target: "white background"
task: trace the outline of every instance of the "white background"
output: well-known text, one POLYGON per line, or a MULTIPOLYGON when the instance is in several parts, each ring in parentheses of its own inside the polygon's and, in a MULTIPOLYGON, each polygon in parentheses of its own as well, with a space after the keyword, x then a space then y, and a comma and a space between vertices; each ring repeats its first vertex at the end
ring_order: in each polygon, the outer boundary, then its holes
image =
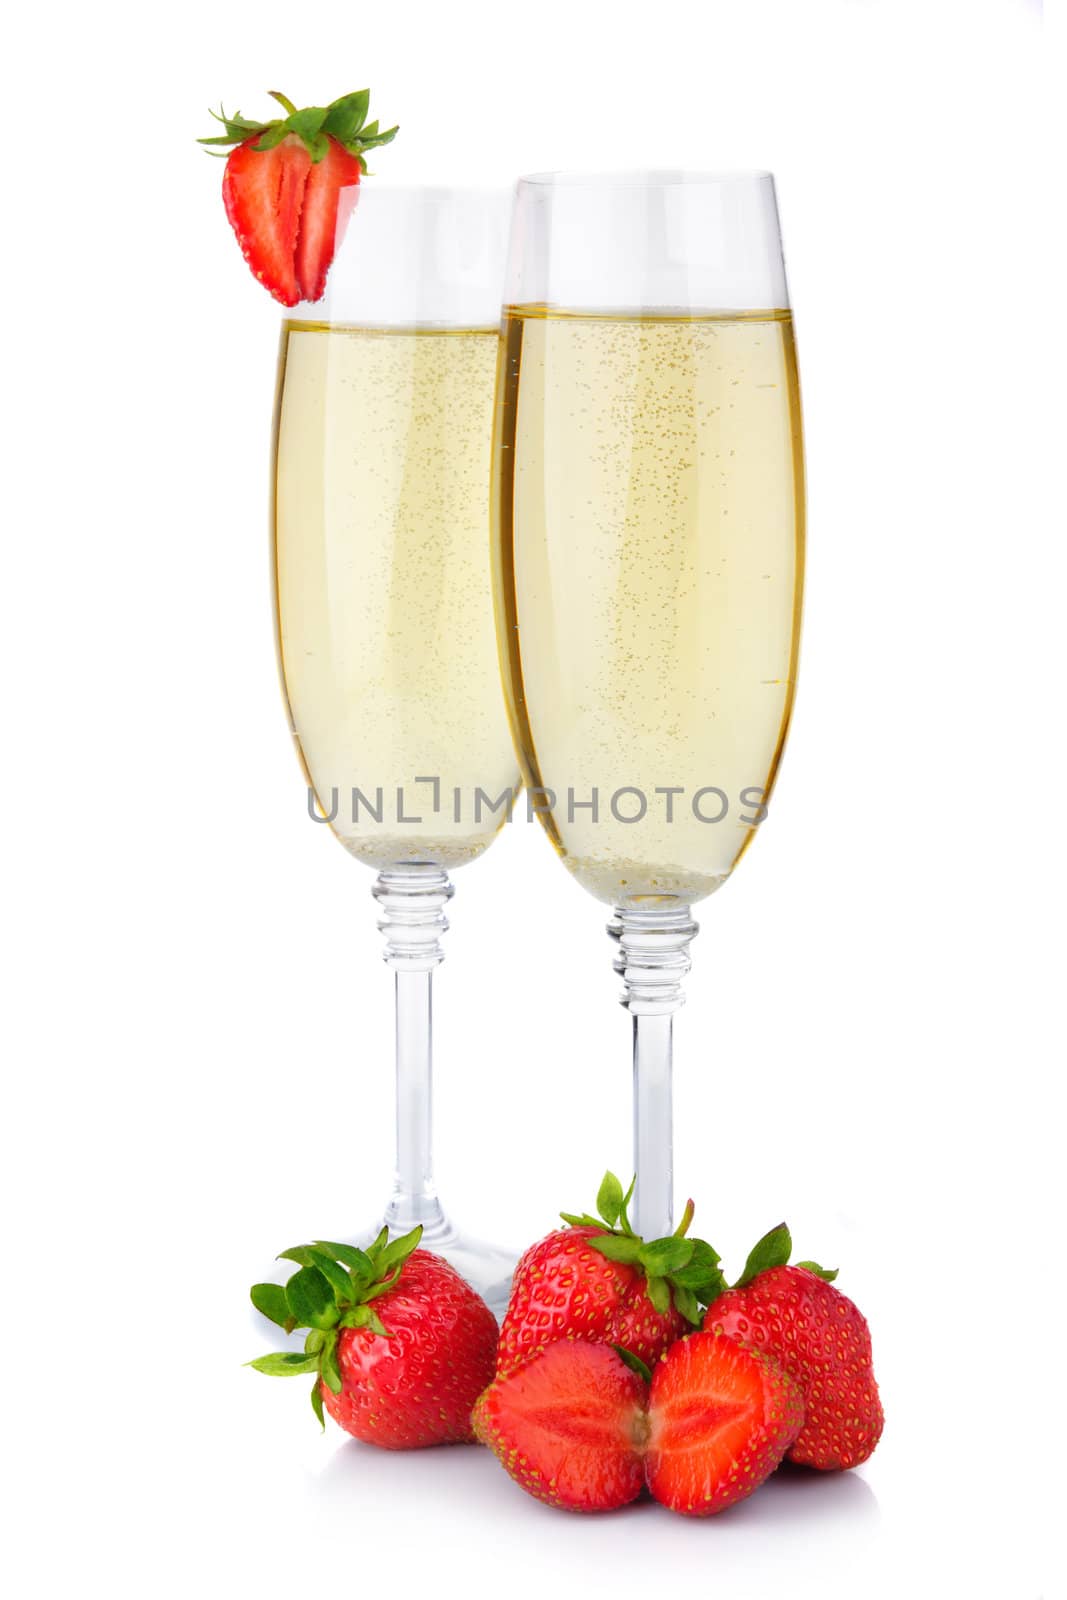
MULTIPOLYGON (((1049 1531, 1063 1344, 1042 1284, 1055 1273, 1050 1178, 1059 1153, 1049 1096, 1060 1066, 1063 557, 1062 434, 1062 145, 1047 113, 1058 28, 1024 0, 751 4, 566 0, 227 6, 43 6, 14 27, 5 72, 5 524, 1 640, 5 683, 4 1434, 18 1595, 81 1593, 90 1581, 116 1595, 345 1593, 362 1584, 577 1596, 597 1581, 731 1597, 984 1594, 1022 1600, 1062 1593, 1049 1531), (390 1175, 390 994, 365 871, 308 821, 274 679, 266 549, 267 457, 278 312, 242 264, 217 196, 222 171, 196 148, 210 103, 268 114, 270 86, 306 104, 366 85, 401 137, 373 162, 388 177, 485 181, 555 166, 770 166, 777 174, 802 361, 810 478, 810 569, 800 695, 773 816, 732 884, 705 907, 676 1048, 677 1186, 732 1267, 764 1228, 787 1216, 801 1252, 831 1263, 870 1318, 888 1422, 882 1447, 859 1474, 777 1481, 729 1516, 694 1525, 648 1505, 604 1520, 569 1518, 528 1501, 482 1450, 392 1455, 316 1433, 305 1392, 242 1367, 261 1347, 244 1295, 276 1250, 307 1236, 354 1231, 380 1204, 390 1175)), ((591 1198, 604 1165, 628 1168, 628 1038, 599 907, 566 877, 537 829, 516 825, 459 880, 438 996, 438 1177, 450 1209, 471 1227, 521 1246, 591 1198)))

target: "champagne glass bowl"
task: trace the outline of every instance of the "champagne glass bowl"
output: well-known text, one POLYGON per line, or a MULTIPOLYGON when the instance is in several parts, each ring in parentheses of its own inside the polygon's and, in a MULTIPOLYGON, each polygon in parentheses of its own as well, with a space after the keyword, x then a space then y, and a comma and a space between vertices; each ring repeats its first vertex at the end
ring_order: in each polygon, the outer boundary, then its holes
POLYGON ((511 728, 530 801, 564 864, 593 896, 615 907, 611 932, 633 1022, 635 1215, 645 1237, 671 1230, 671 1032, 696 927, 690 907, 724 884, 764 820, 783 749, 795 687, 803 571, 803 473, 797 369, 772 176, 762 173, 719 176, 666 172, 614 176, 542 174, 519 181, 513 215, 497 393, 494 465, 494 587, 499 647, 511 728))
POLYGON ((487 554, 493 394, 508 200, 505 194, 457 189, 397 188, 376 181, 347 196, 340 215, 348 218, 321 304, 296 306, 282 328, 274 449, 274 588, 278 659, 291 731, 315 808, 348 853, 378 873, 374 886, 387 962, 395 974, 397 1151, 393 1194, 381 1218, 354 1241, 363 1244, 385 1223, 394 1234, 422 1224, 424 1245, 445 1255, 499 1312, 506 1301, 514 1255, 464 1236, 447 1217, 434 1188, 431 1145, 432 973, 442 958, 452 870, 479 856, 495 838, 519 782, 499 685, 487 554))

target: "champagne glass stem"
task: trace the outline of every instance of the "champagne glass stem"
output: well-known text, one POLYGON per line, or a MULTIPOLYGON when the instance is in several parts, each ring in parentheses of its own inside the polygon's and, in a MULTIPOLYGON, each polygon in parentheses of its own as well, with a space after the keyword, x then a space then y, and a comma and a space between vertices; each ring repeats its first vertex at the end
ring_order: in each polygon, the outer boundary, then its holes
POLYGON ((447 874, 436 867, 418 864, 391 868, 381 873, 373 889, 381 914, 378 925, 386 940, 384 958, 395 974, 396 1029, 396 1162, 393 1191, 384 1219, 391 1232, 406 1232, 420 1223, 428 1233, 444 1225, 444 1216, 434 1185, 432 1155, 432 973, 445 955, 439 940, 449 926, 443 911, 454 891, 447 874))
POLYGON ((614 965, 624 982, 623 1004, 633 1017, 634 1125, 634 1167, 637 1181, 632 1212, 635 1229, 647 1239, 670 1233, 673 1219, 672 1018, 684 1002, 682 982, 691 965, 688 947, 698 930, 687 905, 673 909, 637 910, 618 908, 607 930, 619 945, 614 965))
POLYGON ((413 1197, 430 1198, 434 1192, 432 1165, 432 973, 428 971, 397 970, 395 975, 396 1035, 396 1156, 394 1187, 399 1201, 411 1208, 413 1197))
POLYGON ((635 1230, 647 1239, 662 1237, 671 1231, 673 1203, 672 1014, 635 1014, 633 1018, 633 1136, 634 1168, 637 1178, 633 1207, 635 1230))

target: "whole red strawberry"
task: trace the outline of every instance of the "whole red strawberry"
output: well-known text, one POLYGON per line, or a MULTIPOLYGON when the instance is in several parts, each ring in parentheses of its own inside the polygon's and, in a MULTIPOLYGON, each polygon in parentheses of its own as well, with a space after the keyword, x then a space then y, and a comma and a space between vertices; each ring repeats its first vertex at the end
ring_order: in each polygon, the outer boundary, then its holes
POLYGON ((873 1371, 871 1341, 867 1322, 854 1303, 831 1284, 837 1272, 826 1272, 811 1261, 787 1266, 792 1244, 784 1224, 757 1244, 739 1284, 717 1298, 706 1313, 705 1328, 735 1338, 772 1355, 800 1385, 805 1403, 805 1423, 788 1453, 793 1461, 823 1470, 848 1469, 865 1461, 877 1445, 884 1425, 883 1409, 873 1371))
POLYGON ((684 1237, 693 1216, 691 1201, 674 1236, 646 1242, 634 1233, 627 1218, 628 1198, 614 1174, 607 1173, 596 1198, 600 1218, 562 1213, 568 1227, 554 1231, 525 1251, 516 1268, 511 1295, 501 1329, 497 1363, 497 1374, 509 1374, 547 1345, 562 1339, 583 1339, 621 1346, 649 1365, 689 1327, 700 1325, 700 1303, 713 1299, 725 1285, 718 1268, 719 1257, 706 1242, 684 1237))
POLYGON ((397 127, 379 133, 379 123, 366 124, 370 91, 364 90, 343 96, 324 107, 298 108, 280 92, 270 91, 288 115, 264 123, 213 112, 226 133, 198 141, 207 146, 236 146, 228 156, 222 185, 226 212, 251 271, 284 306, 321 299, 329 269, 348 220, 366 164, 364 152, 393 141, 397 127))
POLYGON ((472 1405, 492 1377, 497 1337, 496 1319, 483 1300, 445 1260, 417 1247, 422 1228, 390 1242, 385 1230, 368 1250, 322 1241, 285 1251, 282 1258, 297 1262, 300 1269, 285 1286, 258 1283, 250 1293, 258 1310, 287 1331, 308 1327, 304 1352, 271 1353, 249 1363, 269 1375, 315 1374, 311 1402, 321 1424, 324 1407, 341 1427, 363 1441, 391 1449, 415 1448, 440 1443, 470 1441, 472 1405))

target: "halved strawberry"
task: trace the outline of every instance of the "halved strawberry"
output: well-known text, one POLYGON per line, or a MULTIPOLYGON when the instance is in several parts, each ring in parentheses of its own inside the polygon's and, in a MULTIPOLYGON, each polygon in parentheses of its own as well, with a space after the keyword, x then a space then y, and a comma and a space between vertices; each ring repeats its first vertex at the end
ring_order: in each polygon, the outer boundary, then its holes
POLYGON ((285 139, 267 157, 254 149, 257 137, 253 135, 230 154, 223 177, 223 195, 226 212, 250 269, 278 301, 291 307, 304 297, 297 276, 295 260, 305 190, 312 161, 304 144, 295 137, 285 139))
POLYGON ((801 1389, 775 1361, 722 1335, 698 1332, 675 1344, 654 1370, 649 1397, 650 1430, 645 1465, 646 1480, 653 1496, 672 1510, 698 1516, 714 1514, 751 1494, 776 1468, 802 1427, 804 1416, 801 1389))
POLYGON ((306 301, 317 301, 322 297, 329 269, 355 203, 361 175, 360 160, 331 138, 327 152, 321 162, 311 165, 305 189, 295 256, 295 270, 301 298, 306 301))
POLYGON ((647 1392, 645 1382, 609 1345, 568 1339, 550 1345, 517 1371, 495 1380, 476 1402, 473 1414, 474 1435, 492 1449, 511 1476, 531 1495, 553 1506, 576 1511, 614 1510, 637 1498, 644 1485, 641 1453, 647 1429, 644 1407, 647 1392))
POLYGON ((803 1424, 801 1389, 775 1361, 724 1336, 698 1332, 673 1344, 651 1374, 631 1351, 571 1337, 550 1345, 518 1369, 497 1378, 477 1400, 473 1415, 474 1435, 491 1448, 512 1477, 530 1494, 554 1506, 577 1511, 614 1510, 636 1499, 646 1483, 654 1498, 675 1512, 702 1516, 717 1513, 753 1492, 778 1465, 803 1424))
POLYGON ((252 272, 277 300, 287 306, 321 298, 332 260, 354 202, 360 178, 366 172, 365 151, 391 142, 398 128, 379 132, 378 122, 366 123, 370 91, 362 90, 339 98, 327 106, 298 109, 280 91, 269 92, 285 109, 288 116, 263 123, 215 112, 226 133, 198 141, 210 146, 236 146, 228 156, 222 191, 227 213, 252 272))

